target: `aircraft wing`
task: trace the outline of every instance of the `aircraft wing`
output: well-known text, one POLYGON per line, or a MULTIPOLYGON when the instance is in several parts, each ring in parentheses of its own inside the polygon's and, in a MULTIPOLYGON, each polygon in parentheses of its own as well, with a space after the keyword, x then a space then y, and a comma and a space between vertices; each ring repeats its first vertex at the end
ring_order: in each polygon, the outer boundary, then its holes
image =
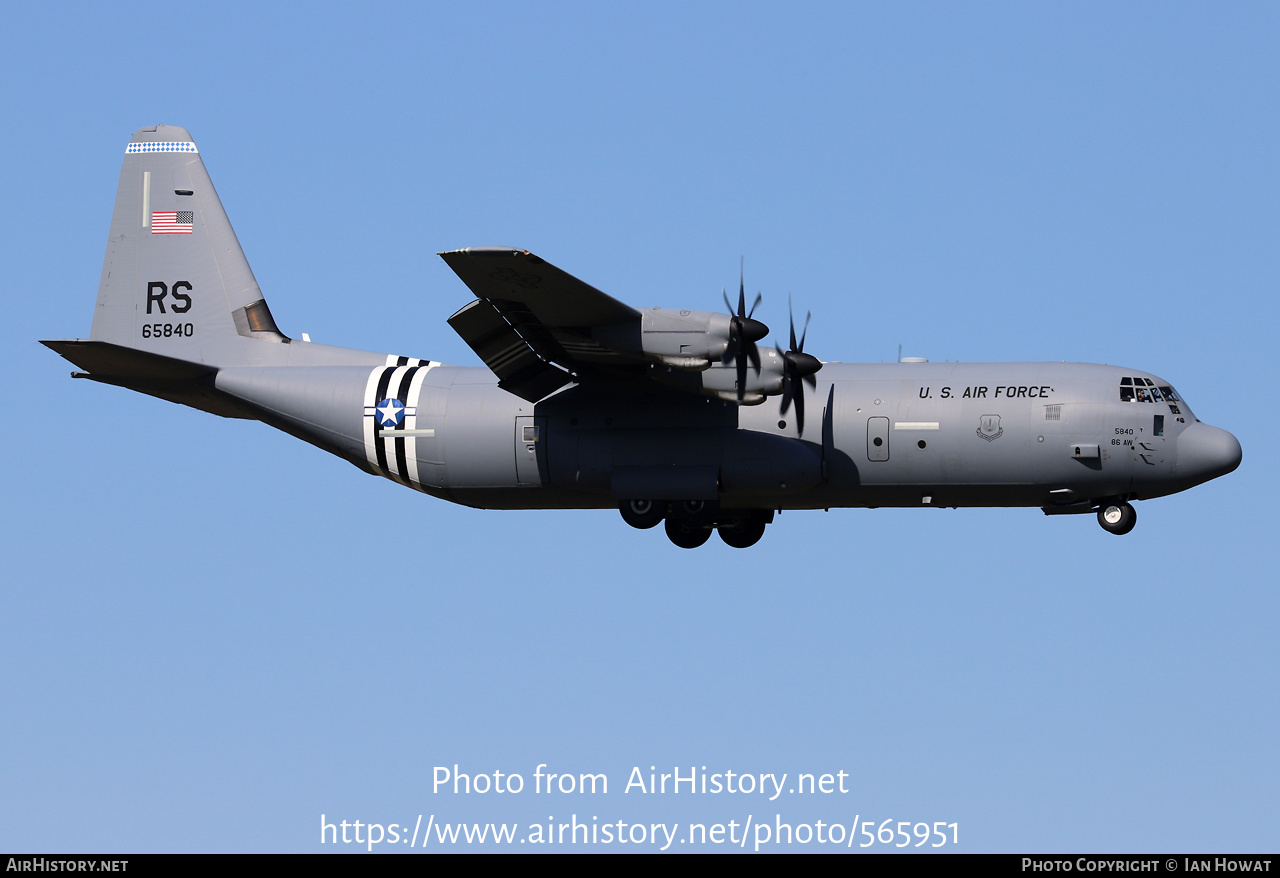
POLYGON ((498 377, 502 387, 533 402, 595 369, 644 364, 640 357, 597 341, 594 334, 609 327, 639 326, 641 313, 528 252, 507 247, 485 247, 448 251, 439 254, 478 298, 451 317, 449 323, 498 377))

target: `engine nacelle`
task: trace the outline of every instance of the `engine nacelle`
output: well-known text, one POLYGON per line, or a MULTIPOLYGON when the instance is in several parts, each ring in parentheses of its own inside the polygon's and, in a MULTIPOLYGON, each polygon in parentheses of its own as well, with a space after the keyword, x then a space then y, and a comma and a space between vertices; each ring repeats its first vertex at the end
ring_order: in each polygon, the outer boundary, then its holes
POLYGON ((595 328, 591 334, 596 341, 616 351, 638 355, 650 361, 650 372, 654 380, 684 390, 748 405, 761 404, 767 397, 783 393, 787 356, 772 347, 760 347, 755 344, 768 333, 768 326, 748 317, 712 312, 653 307, 641 311, 641 320, 595 328), (739 391, 739 356, 747 358, 744 386, 739 391))
POLYGON ((685 371, 702 371, 721 361, 731 342, 731 316, 715 312, 654 308, 642 310, 639 325, 632 323, 594 328, 592 335, 597 341, 615 350, 638 354, 670 368, 685 371))
MULTIPOLYGON (((727 364, 717 361, 696 374, 656 364, 651 367, 651 377, 655 380, 688 392, 696 392, 733 402, 739 401, 736 364, 731 361, 727 364)), ((756 405, 764 402, 767 397, 781 394, 783 390, 785 359, 775 348, 760 348, 759 352, 761 364, 759 375, 751 365, 746 370, 746 381, 741 394, 742 403, 746 405, 756 405)))

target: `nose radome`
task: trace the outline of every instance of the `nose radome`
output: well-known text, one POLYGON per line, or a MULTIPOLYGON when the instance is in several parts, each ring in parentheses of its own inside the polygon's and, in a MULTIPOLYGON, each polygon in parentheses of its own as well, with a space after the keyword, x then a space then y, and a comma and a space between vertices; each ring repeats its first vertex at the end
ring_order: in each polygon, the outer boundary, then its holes
POLYGON ((1177 463, 1180 474, 1201 481, 1206 481, 1234 471, 1242 461, 1242 450, 1239 442, 1234 435, 1225 430, 1202 423, 1197 422, 1188 426, 1177 438, 1177 463))

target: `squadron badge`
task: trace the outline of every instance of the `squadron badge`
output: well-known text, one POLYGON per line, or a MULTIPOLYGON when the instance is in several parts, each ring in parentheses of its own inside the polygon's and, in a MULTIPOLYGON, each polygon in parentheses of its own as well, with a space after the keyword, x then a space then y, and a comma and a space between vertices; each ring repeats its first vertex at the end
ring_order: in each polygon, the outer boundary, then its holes
POLYGON ((975 431, 979 437, 989 442, 999 438, 1003 434, 1003 430, 1000 424, 1000 416, 993 414, 985 414, 980 417, 979 428, 975 431))

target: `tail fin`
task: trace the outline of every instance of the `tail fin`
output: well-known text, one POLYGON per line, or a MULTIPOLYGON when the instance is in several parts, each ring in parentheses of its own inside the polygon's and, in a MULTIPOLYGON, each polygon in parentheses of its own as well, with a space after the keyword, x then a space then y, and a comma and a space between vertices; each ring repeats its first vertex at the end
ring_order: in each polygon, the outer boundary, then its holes
POLYGON ((190 135, 181 127, 157 125, 136 131, 125 152, 90 337, 94 340, 215 367, 235 362, 240 338, 255 337, 283 341, 190 135))
POLYGON ((280 363, 288 358, 284 346, 270 343, 290 341, 277 328, 189 133, 180 127, 158 125, 137 130, 126 148, 89 340, 44 341, 46 345, 87 371, 74 375, 126 387, 221 414, 243 416, 212 390, 212 377, 220 366, 280 363))

